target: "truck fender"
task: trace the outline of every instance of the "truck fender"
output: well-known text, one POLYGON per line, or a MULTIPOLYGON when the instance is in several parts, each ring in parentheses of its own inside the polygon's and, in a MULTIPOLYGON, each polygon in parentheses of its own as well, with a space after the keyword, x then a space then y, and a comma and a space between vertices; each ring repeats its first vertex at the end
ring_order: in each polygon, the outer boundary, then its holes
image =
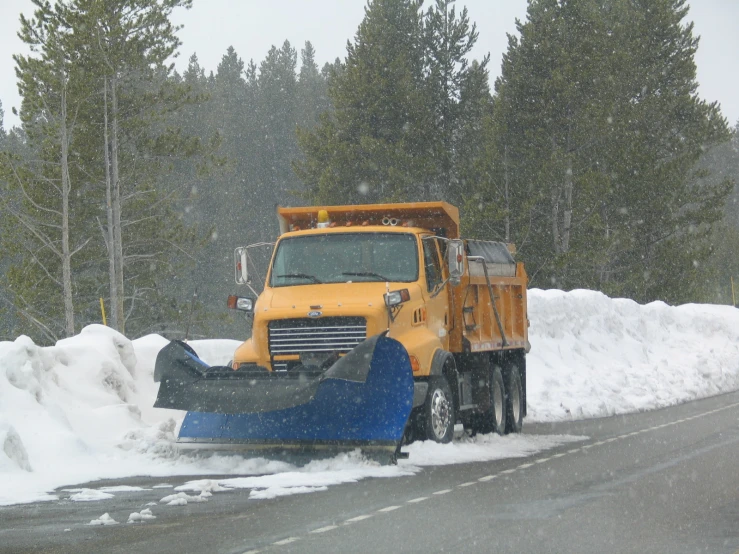
POLYGON ((239 364, 242 363, 259 363, 259 358, 253 338, 249 338, 240 345, 237 348, 234 353, 234 361, 239 364))
POLYGON ((452 353, 449 352, 442 349, 437 349, 433 355, 429 374, 432 376, 439 376, 444 375, 444 367, 450 358, 456 373, 456 365, 454 361, 452 353))

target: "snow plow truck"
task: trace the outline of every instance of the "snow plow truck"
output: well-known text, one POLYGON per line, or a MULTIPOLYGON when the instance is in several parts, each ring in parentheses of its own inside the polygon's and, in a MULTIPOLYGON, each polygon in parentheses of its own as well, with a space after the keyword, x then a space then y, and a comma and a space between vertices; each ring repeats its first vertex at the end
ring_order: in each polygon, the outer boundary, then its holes
MULTIPOLYGON (((528 350, 527 277, 523 264, 514 262, 514 246, 498 242, 460 239, 458 208, 443 202, 419 203, 277 208, 281 234, 273 246, 263 292, 229 297, 229 307, 246 312, 252 320, 252 336, 237 348, 229 366, 208 366, 185 342, 173 341, 160 351, 155 366, 155 380, 161 382, 155 407, 187 410, 177 442, 250 449, 355 449, 396 460, 404 443, 414 440, 451 441, 458 422, 470 433, 519 433, 526 413, 526 354, 528 350)), ((251 284, 249 246, 235 249, 236 283, 251 284)))

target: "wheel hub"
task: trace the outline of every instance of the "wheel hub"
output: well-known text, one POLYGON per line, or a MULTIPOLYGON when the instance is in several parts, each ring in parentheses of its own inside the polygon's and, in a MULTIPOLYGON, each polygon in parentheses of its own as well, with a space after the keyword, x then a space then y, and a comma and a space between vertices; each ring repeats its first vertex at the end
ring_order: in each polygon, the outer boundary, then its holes
POLYGON ((496 385, 493 392, 494 409, 495 419, 496 419, 495 424, 500 425, 503 419, 503 395, 502 391, 500 387, 496 385))
POLYGON ((514 422, 518 422, 520 420, 521 408, 521 400, 520 391, 518 387, 512 387, 512 390, 508 393, 511 395, 511 399, 512 415, 514 419, 514 422))
POLYGON ((442 390, 437 389, 433 393, 431 400, 431 421, 434 434, 439 439, 444 436, 449 425, 451 417, 451 411, 448 398, 442 390))

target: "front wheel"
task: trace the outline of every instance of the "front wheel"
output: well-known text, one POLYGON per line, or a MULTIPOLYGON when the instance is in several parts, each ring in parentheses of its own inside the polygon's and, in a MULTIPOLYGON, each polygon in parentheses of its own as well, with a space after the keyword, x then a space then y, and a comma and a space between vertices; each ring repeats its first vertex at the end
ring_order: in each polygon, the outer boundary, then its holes
POLYGON ((454 403, 450 387, 446 378, 438 376, 430 378, 428 391, 425 403, 423 407, 422 424, 425 438, 440 443, 450 443, 453 437, 455 421, 454 403))

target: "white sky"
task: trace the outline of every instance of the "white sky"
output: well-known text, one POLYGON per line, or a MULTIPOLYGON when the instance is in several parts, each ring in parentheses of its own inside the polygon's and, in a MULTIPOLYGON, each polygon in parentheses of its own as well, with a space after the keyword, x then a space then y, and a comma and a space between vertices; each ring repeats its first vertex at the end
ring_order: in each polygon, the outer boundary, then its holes
MULTIPOLYGON (((258 63, 264 58, 271 45, 280 45, 287 39, 299 50, 307 39, 314 44, 319 65, 339 57, 344 59, 346 42, 352 39, 364 14, 365 0, 273 0, 268 3, 261 0, 194 0, 193 10, 176 12, 176 20, 186 26, 180 33, 183 44, 177 66, 183 68, 191 54, 196 52, 205 71, 215 70, 226 49, 232 45, 243 60, 253 59, 258 63)), ((735 30, 739 17, 739 3, 735 0, 689 0, 691 11, 688 17, 695 22, 695 32, 702 37, 697 59, 700 94, 704 99, 721 103, 724 114, 732 126, 739 121, 739 56, 739 33, 735 30)), ((491 56, 491 73, 493 78, 498 75, 501 57, 507 46, 506 32, 515 31, 514 18, 525 18, 527 0, 457 0, 458 10, 466 4, 472 21, 477 23, 480 36, 474 57, 479 58, 489 52, 491 56)), ((15 83, 13 53, 23 52, 23 45, 17 37, 19 13, 31 14, 33 7, 31 0, 0 0, 0 96, 5 112, 5 129, 19 122, 10 111, 20 103, 15 83)))

